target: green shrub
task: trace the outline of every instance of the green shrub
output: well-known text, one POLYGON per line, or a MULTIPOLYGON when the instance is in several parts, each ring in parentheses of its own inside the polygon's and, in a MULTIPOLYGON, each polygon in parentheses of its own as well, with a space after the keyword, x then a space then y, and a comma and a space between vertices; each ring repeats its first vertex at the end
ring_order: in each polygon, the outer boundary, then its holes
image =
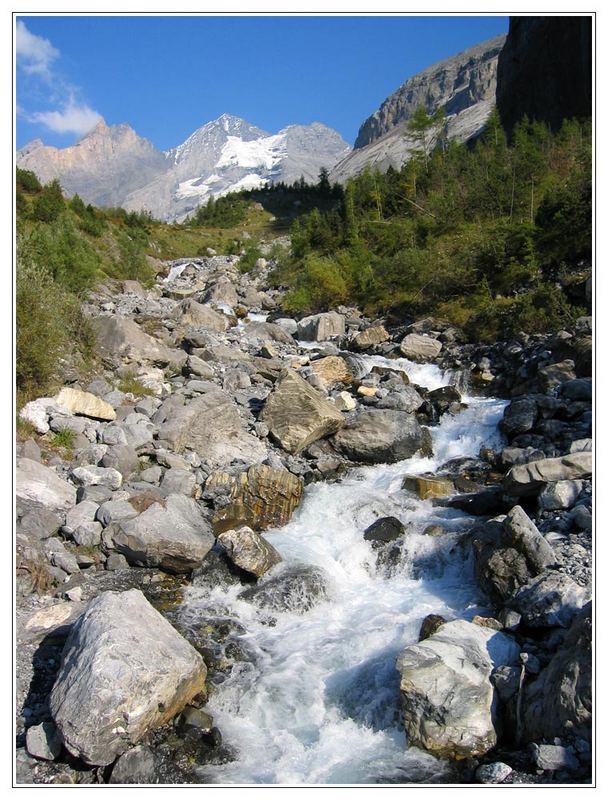
POLYGON ((65 209, 65 203, 59 182, 55 179, 44 186, 36 198, 33 208, 33 216, 36 220, 47 223, 55 222, 65 209))
POLYGON ((18 167, 16 169, 16 186, 18 190, 29 193, 36 193, 41 191, 42 187, 36 175, 32 171, 24 170, 18 167))

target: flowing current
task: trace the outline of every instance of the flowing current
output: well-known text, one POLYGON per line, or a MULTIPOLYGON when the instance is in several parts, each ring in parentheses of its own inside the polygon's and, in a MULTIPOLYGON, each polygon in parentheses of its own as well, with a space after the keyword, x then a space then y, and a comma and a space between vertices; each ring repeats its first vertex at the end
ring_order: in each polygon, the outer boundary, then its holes
MULTIPOLYGON (((427 613, 467 619, 482 610, 470 563, 458 545, 459 532, 470 528, 470 518, 460 512, 420 500, 401 488, 404 475, 432 472, 454 457, 477 456, 482 445, 499 445, 497 425, 506 404, 501 401, 467 397, 468 408, 456 416, 444 415, 440 425, 432 429, 434 457, 414 457, 395 464, 352 469, 340 482, 314 484, 306 488, 304 498, 289 524, 264 534, 285 560, 277 569, 296 564, 320 566, 329 576, 328 596, 304 613, 268 611, 237 597, 242 588, 214 589, 211 595, 193 586, 187 593, 182 613, 190 622, 210 604, 221 605, 244 626, 243 642, 256 657, 250 662, 239 663, 212 695, 208 706, 227 744, 236 750, 236 759, 228 764, 200 767, 200 781, 217 784, 340 784, 441 782, 448 779, 446 764, 415 748, 407 749, 399 708, 399 676, 395 666, 396 657, 407 646, 417 641, 420 625, 427 613), (377 562, 377 553, 362 533, 377 517, 396 516, 408 530, 401 556, 390 568, 377 562), (430 525, 440 525, 446 533, 435 537, 422 533, 430 525)), ((450 381, 436 366, 400 363, 376 357, 362 357, 370 370, 375 364, 406 370, 414 382, 433 389, 450 381)))

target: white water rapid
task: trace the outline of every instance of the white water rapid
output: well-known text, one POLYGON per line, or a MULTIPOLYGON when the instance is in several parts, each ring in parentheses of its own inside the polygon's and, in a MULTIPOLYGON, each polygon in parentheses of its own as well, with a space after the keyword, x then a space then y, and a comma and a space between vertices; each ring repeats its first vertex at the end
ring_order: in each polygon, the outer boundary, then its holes
MULTIPOLYGON (((470 564, 457 544, 458 533, 469 528, 472 521, 461 512, 416 499, 401 488, 403 475, 432 471, 453 457, 478 455, 481 446, 500 443, 497 425, 506 404, 500 401, 468 397, 468 409, 453 417, 445 414, 440 425, 432 429, 434 458, 415 457, 395 464, 354 469, 340 482, 314 484, 306 488, 304 499, 288 525, 264 534, 279 551, 287 565, 296 563, 320 566, 329 574, 329 596, 303 614, 271 611, 275 624, 268 624, 269 612, 237 597, 242 588, 214 589, 211 596, 194 587, 188 590, 182 611, 185 619, 195 618, 210 603, 223 605, 247 629, 242 639, 256 655, 255 662, 238 664, 212 695, 208 705, 226 744, 236 749, 237 759, 224 765, 200 767, 200 778, 204 783, 289 784, 439 783, 449 779, 446 764, 415 748, 407 749, 399 711, 399 677, 395 667, 396 656, 408 645, 417 641, 421 621, 429 612, 468 619, 481 610, 470 564), (376 564, 376 552, 362 534, 376 518, 391 515, 400 519, 409 531, 399 562, 389 570, 376 564), (437 537, 422 534, 426 526, 440 524, 448 533, 437 537)), ((406 364, 411 381, 434 389, 448 380, 435 366, 406 364)), ((387 360, 364 356, 370 367, 387 360)), ((407 368, 391 360, 382 366, 407 368)))

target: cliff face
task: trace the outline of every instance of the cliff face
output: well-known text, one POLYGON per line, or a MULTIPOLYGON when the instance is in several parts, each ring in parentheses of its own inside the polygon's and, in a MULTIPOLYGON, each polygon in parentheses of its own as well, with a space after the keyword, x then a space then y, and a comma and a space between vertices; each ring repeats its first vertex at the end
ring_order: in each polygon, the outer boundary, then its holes
POLYGON ((457 114, 477 103, 494 99, 496 88, 496 70, 498 57, 505 40, 505 36, 498 36, 433 65, 409 79, 393 94, 384 101, 378 110, 362 124, 354 146, 355 150, 365 147, 383 136, 402 121, 406 120, 423 104, 429 113, 442 106, 448 116, 457 114))
POLYGON ((509 135, 517 122, 525 115, 534 120, 546 122, 553 130, 558 129, 564 119, 575 117, 587 117, 591 115, 592 102, 591 43, 592 35, 591 16, 576 17, 511 17, 507 39, 498 61, 496 100, 502 123, 509 135))

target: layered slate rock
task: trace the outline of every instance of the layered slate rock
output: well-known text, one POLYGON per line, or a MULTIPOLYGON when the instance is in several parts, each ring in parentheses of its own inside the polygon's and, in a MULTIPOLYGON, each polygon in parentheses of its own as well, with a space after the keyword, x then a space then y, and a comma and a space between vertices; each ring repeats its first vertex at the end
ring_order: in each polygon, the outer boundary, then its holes
POLYGON ((298 338, 303 340, 312 341, 322 341, 334 337, 344 335, 345 331, 345 318, 341 315, 335 312, 326 312, 303 318, 298 324, 298 338))
POLYGON ((388 409, 367 409, 361 411, 352 421, 332 438, 333 445, 338 452, 355 462, 372 463, 391 463, 411 457, 419 450, 427 446, 428 442, 423 429, 419 424, 414 415, 403 411, 388 409))
POLYGON ((340 411, 291 369, 286 369, 281 374, 275 385, 274 389, 267 399, 260 419, 268 425, 271 435, 286 450, 292 453, 298 453, 317 440, 334 433, 345 424, 340 411))
POLYGON ((202 657, 149 603, 138 589, 125 592, 105 592, 93 600, 73 627, 65 646, 59 673, 50 697, 50 710, 62 740, 69 752, 89 764, 104 766, 142 739, 144 735, 168 722, 205 688, 206 670, 202 657))
POLYGON ((219 532, 244 525, 257 529, 264 529, 272 527, 280 527, 286 524, 301 501, 304 486, 301 479, 284 469, 277 469, 264 464, 254 466, 234 477, 222 472, 212 473, 205 485, 205 491, 207 495, 219 490, 230 499, 228 504, 218 509, 213 519, 214 531, 219 532))
POLYGON ((178 454, 190 450, 196 452, 207 461, 218 466, 226 465, 235 460, 241 460, 247 463, 255 463, 264 460, 267 454, 265 446, 255 437, 245 431, 235 403, 227 393, 216 387, 210 385, 205 393, 191 400, 185 405, 171 408, 164 423, 159 426, 159 439, 166 440, 178 454))
POLYGON ((545 484, 559 481, 584 479, 591 476, 593 467, 593 458, 592 453, 587 451, 573 453, 559 457, 542 459, 528 463, 515 465, 510 469, 505 477, 503 485, 506 492, 515 496, 523 496, 537 494, 543 488, 545 484))
POLYGON ((16 468, 16 500, 26 505, 32 505, 42 507, 52 511, 61 511, 69 509, 76 504, 76 487, 61 478, 51 469, 33 460, 26 458, 18 458, 16 468))
POLYGON ((188 497, 176 493, 167 497, 164 503, 156 502, 151 505, 134 519, 124 519, 113 525, 112 538, 116 550, 124 555, 130 564, 138 566, 159 567, 167 571, 177 573, 188 573, 200 565, 215 542, 210 525, 203 516, 195 501, 188 497))
POLYGON ((591 740, 592 698, 592 608, 589 602, 575 618, 562 644, 536 680, 526 686, 524 704, 524 737, 526 741, 538 741, 568 734, 591 740))
POLYGON ((282 561, 280 554, 267 540, 247 526, 242 526, 234 530, 226 530, 218 536, 218 541, 224 548, 229 558, 241 569, 256 576, 260 577, 282 561))
POLYGON ((442 343, 431 337, 412 333, 405 336, 400 345, 400 352, 404 357, 414 361, 421 362, 430 361, 437 357, 442 348, 442 343))
POLYGON ((516 664, 520 648, 508 635, 461 620, 444 623, 432 636, 406 649, 397 659, 397 668, 401 675, 400 685, 406 733, 409 745, 418 746, 441 758, 469 758, 483 755, 497 744, 497 734, 493 717, 494 688, 489 678, 495 666, 516 664))
POLYGON ((64 387, 54 398, 57 404, 66 408, 71 414, 81 415, 95 419, 106 421, 112 421, 116 419, 116 413, 114 409, 110 404, 90 393, 68 387, 64 387))

